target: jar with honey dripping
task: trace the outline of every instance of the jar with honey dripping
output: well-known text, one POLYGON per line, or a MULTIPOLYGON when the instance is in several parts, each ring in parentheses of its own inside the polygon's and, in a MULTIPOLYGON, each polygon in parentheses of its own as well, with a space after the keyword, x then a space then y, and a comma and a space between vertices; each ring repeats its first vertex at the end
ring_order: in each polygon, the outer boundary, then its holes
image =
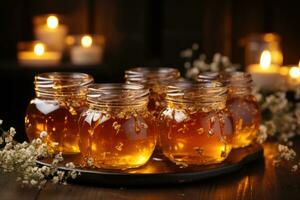
POLYGON ((79 122, 80 126, 80 139, 81 161, 81 165, 88 166, 89 161, 92 161, 93 165, 98 168, 113 169, 119 169, 124 170, 130 168, 135 168, 144 165, 150 159, 156 144, 156 137, 154 127, 154 122, 147 108, 148 102, 149 90, 140 85, 134 84, 95 84, 88 88, 87 98, 88 108, 82 114, 79 122))
POLYGON ((35 76, 35 82, 34 80, 36 97, 32 100, 30 102, 25 115, 25 127, 27 136, 30 141, 39 137, 41 132, 45 131, 47 134, 46 141, 50 152, 61 152, 64 154, 78 154, 80 151, 78 144, 79 140, 79 132, 78 121, 81 113, 86 107, 86 94, 88 86, 93 83, 93 79, 90 75, 82 73, 55 72, 51 73, 45 73, 35 76))
POLYGON ((227 85, 229 90, 227 102, 227 106, 233 118, 235 126, 235 134, 232 142, 233 148, 238 148, 245 147, 252 144, 255 140, 257 132, 259 127, 260 121, 260 116, 259 107, 256 99, 254 95, 252 95, 252 79, 250 74, 245 72, 229 72, 221 75, 222 81, 227 85))
POLYGON ((226 159, 232 148, 231 142, 234 131, 232 119, 226 107, 227 89, 222 83, 216 81, 200 83, 179 82, 171 84, 167 88, 166 100, 167 104, 166 108, 160 113, 160 138, 162 153, 173 162, 177 164, 188 165, 205 165, 219 163, 226 159))
POLYGON ((200 82, 204 82, 210 80, 218 80, 224 83, 229 89, 228 93, 227 106, 233 118, 234 123, 235 127, 235 133, 232 142, 233 148, 245 147, 253 143, 256 137, 256 133, 258 130, 260 121, 260 117, 259 108, 255 97, 251 94, 252 90, 252 79, 249 73, 233 71, 231 72, 223 72, 219 73, 215 72, 210 72, 199 74, 197 81, 200 82))

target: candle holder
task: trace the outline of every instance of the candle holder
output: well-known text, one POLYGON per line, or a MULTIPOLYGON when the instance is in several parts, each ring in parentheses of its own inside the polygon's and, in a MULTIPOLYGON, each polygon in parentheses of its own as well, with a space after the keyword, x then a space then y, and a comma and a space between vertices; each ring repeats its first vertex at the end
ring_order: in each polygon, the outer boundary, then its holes
POLYGON ((52 66, 57 65, 60 63, 62 55, 61 52, 54 51, 50 51, 46 44, 43 43, 38 41, 33 41, 31 42, 20 42, 17 47, 18 51, 17 55, 19 63, 24 66, 52 66))
POLYGON ((245 62, 247 67, 246 70, 252 75, 254 83, 258 86, 263 89, 272 90, 276 90, 285 87, 285 76, 281 73, 280 68, 283 62, 283 58, 280 46, 280 38, 277 34, 269 33, 264 34, 256 34, 248 36, 244 42, 245 48, 245 62))
POLYGON ((66 43, 70 52, 70 57, 73 64, 78 65, 90 65, 99 64, 102 62, 104 50, 105 43, 105 39, 103 36, 99 35, 76 35, 72 36, 68 36, 66 39, 66 43))
POLYGON ((63 16, 55 14, 47 14, 45 15, 35 16, 33 20, 34 26, 34 31, 36 39, 44 43, 48 46, 49 49, 57 51, 63 51, 65 46, 65 38, 68 32, 68 28, 64 23, 65 20, 63 16))
POLYGON ((292 90, 296 88, 296 87, 300 85, 300 61, 298 65, 298 67, 296 64, 292 65, 288 65, 288 66, 281 67, 281 73, 285 75, 286 77, 286 81, 287 89, 292 89, 292 90))
POLYGON ((248 66, 252 64, 259 64, 260 62, 261 56, 264 51, 270 52, 271 57, 270 64, 274 65, 281 66, 283 62, 283 57, 280 43, 281 39, 279 35, 272 33, 267 33, 263 34, 252 34, 247 37, 244 41, 245 51, 245 62, 246 66, 248 66))

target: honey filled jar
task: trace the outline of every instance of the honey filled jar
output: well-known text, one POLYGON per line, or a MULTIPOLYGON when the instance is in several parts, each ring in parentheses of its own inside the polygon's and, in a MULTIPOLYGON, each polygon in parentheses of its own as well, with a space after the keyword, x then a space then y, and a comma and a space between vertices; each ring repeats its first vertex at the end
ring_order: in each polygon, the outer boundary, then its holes
POLYGON ((219 82, 213 81, 214 82, 192 83, 182 82, 174 83, 167 87, 167 92, 166 99, 167 105, 160 115, 160 138, 162 153, 173 162, 177 164, 189 165, 187 164, 206 165, 221 162, 226 159, 231 149, 231 142, 234 132, 232 119, 226 107, 227 88, 219 82))
POLYGON ((173 68, 161 67, 163 68, 154 68, 138 67, 136 68, 132 68, 128 70, 125 71, 125 77, 126 83, 132 84, 133 83, 141 84, 143 85, 150 90, 149 101, 148 107, 150 111, 150 112, 154 114, 154 116, 157 116, 164 107, 165 106, 164 99, 166 94, 165 93, 165 87, 170 83, 175 81, 180 78, 180 73, 177 69, 173 68))
POLYGON ((27 136, 30 141, 39 137, 41 132, 45 131, 48 133, 46 139, 50 151, 57 152, 61 152, 64 154, 76 154, 80 152, 78 144, 79 139, 78 120, 82 111, 86 108, 86 98, 87 86, 93 83, 93 79, 90 75, 81 73, 62 73, 55 72, 51 73, 45 73, 37 75, 34 80, 36 97, 32 100, 30 102, 25 115, 25 127, 27 136))
POLYGON ((232 143, 234 148, 238 148, 247 146, 251 144, 255 140, 256 136, 256 132, 258 131, 260 120, 260 114, 258 105, 255 97, 251 94, 252 90, 252 79, 250 73, 238 72, 231 72, 220 75, 220 79, 222 79, 224 83, 226 83, 229 89, 228 95, 227 106, 233 118, 235 127, 235 134, 232 143))
POLYGON ((147 108, 148 102, 149 90, 140 85, 134 84, 95 84, 88 88, 87 100, 89 107, 82 114, 79 122, 80 126, 80 145, 82 161, 82 165, 89 166, 92 160, 93 165, 99 168, 116 169, 122 169, 135 168, 143 165, 148 161, 152 154, 156 143, 156 138, 154 128, 154 123, 150 114, 147 108))

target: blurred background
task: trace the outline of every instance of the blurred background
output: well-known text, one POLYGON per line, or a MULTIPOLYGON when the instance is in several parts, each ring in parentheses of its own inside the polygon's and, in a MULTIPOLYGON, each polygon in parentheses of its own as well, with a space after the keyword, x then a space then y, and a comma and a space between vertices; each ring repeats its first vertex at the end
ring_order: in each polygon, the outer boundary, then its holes
POLYGON ((123 70, 131 66, 169 66, 176 67, 184 72, 183 61, 179 55, 182 50, 191 47, 193 43, 198 43, 199 47, 198 51, 206 54, 209 59, 217 52, 229 57, 235 63, 245 66, 245 42, 247 37, 252 34, 269 33, 277 33, 281 39, 280 47, 283 55, 283 64, 299 63, 300 36, 300 19, 298 2, 289 0, 282 1, 260 0, 243 1, 233 0, 188 0, 184 1, 164 0, 43 0, 36 1, 31 0, 3 0, 0 6, 0 83, 1 95, 0 118, 5 120, 7 125, 15 125, 18 131, 23 131, 24 112, 29 101, 34 95, 33 79, 35 74, 51 71, 78 71, 92 74, 97 82, 123 82, 123 70), (69 47, 65 48, 60 63, 55 65, 44 63, 39 65, 28 63, 24 67, 24 58, 20 59, 20 42, 27 42, 36 40, 36 25, 34 21, 35 17, 52 13, 61 17, 63 24, 68 28, 67 35, 79 35, 88 34, 101 36, 102 60, 95 63, 75 63, 66 51, 69 47))

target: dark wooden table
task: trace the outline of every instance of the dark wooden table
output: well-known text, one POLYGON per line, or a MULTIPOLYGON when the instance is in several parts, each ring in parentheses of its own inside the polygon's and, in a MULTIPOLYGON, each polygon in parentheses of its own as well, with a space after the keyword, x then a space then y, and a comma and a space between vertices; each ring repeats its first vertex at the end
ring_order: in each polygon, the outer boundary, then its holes
MULTIPOLYGON (((140 188, 115 188, 101 187, 101 185, 93 186, 69 184, 65 186, 61 185, 54 185, 49 181, 44 188, 39 190, 34 188, 22 188, 17 184, 13 175, 0 175, 0 200, 29 199, 53 199, 57 200, 64 199, 95 199, 112 200, 116 199, 127 200, 141 199, 146 200, 159 200, 168 199, 172 200, 183 199, 191 200, 196 199, 251 199, 259 200, 264 199, 284 199, 289 200, 296 199, 300 199, 300 171, 292 172, 290 170, 292 163, 285 163, 278 167, 273 167, 271 156, 276 150, 276 145, 271 142, 264 145, 265 157, 264 161, 259 161, 246 166, 240 171, 227 175, 190 184, 185 184, 173 186, 146 187, 140 188)), ((300 154, 300 138, 295 141, 295 147, 298 154, 300 154)))

